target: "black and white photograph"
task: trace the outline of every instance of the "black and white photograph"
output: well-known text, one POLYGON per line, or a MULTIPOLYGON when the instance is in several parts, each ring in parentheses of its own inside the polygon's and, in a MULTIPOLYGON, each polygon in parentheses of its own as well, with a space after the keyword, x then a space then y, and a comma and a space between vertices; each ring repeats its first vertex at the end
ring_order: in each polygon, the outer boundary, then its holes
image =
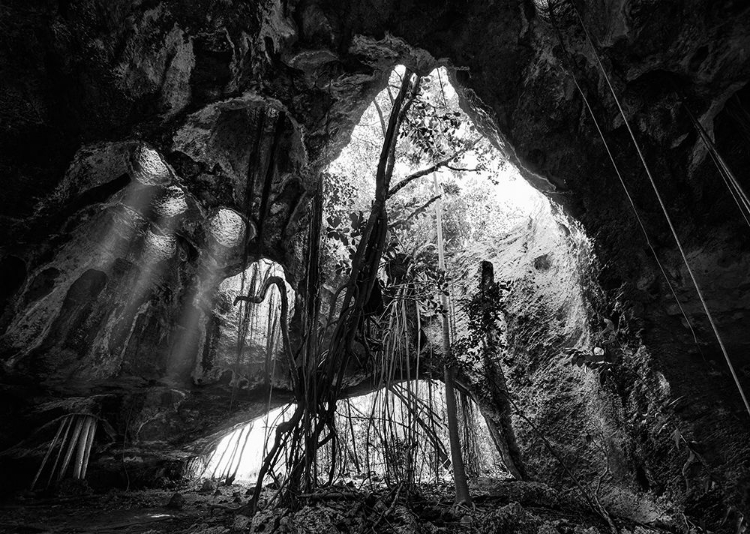
POLYGON ((0 533, 22 534, 750 534, 750 0, 0 0, 0 533))

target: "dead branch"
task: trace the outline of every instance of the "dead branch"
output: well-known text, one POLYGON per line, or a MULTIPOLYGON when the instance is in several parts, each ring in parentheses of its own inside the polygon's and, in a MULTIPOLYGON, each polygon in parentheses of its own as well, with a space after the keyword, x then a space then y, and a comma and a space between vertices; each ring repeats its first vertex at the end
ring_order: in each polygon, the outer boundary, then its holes
POLYGON ((457 151, 443 159, 437 162, 431 166, 411 174, 403 179, 397 184, 392 187, 388 192, 388 198, 389 198, 414 181, 435 171, 443 167, 447 167, 454 170, 465 171, 473 171, 477 169, 469 169, 453 168, 449 166, 450 162, 456 159, 470 150, 477 144, 477 139, 465 147, 457 151))

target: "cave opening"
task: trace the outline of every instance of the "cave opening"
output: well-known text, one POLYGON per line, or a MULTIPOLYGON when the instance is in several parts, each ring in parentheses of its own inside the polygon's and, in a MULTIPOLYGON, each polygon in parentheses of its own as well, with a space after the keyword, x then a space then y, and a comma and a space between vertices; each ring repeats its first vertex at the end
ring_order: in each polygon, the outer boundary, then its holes
MULTIPOLYGON (((255 481, 259 489, 265 480, 294 472, 301 453, 293 447, 311 447, 304 469, 313 464, 310 487, 323 482, 322 472, 335 481, 355 470, 345 459, 356 449, 349 397, 356 391, 376 391, 353 407, 360 412, 364 401, 374 410, 380 391, 391 391, 401 381, 414 398, 425 378, 432 393, 434 376, 442 378, 442 358, 455 358, 462 410, 477 419, 461 427, 482 429, 481 447, 492 445, 495 454, 477 454, 477 439, 461 448, 472 452, 466 468, 472 479, 485 472, 520 478, 524 470, 516 449, 508 403, 497 398, 508 393, 502 364, 488 361, 487 349, 502 352, 509 339, 502 298, 517 280, 477 281, 494 261, 506 274, 529 262, 529 253, 545 251, 532 259, 533 271, 547 274, 547 283, 553 286, 558 262, 565 263, 572 251, 559 249, 559 241, 585 240, 581 231, 526 182, 494 143, 483 137, 460 107, 460 97, 444 67, 423 76, 413 76, 404 66, 393 69, 388 84, 365 110, 351 134, 350 141, 322 173, 320 272, 316 294, 296 295, 286 283, 281 267, 266 260, 220 283, 216 316, 221 324, 216 335, 217 354, 237 354, 233 384, 249 385, 253 374, 253 355, 246 359, 248 367, 241 371, 242 345, 256 346, 255 371, 262 368, 263 382, 270 387, 268 413, 225 434, 214 448, 194 461, 193 475, 232 481, 255 481), (358 291, 369 293, 357 323, 349 327, 354 333, 336 393, 329 404, 316 406, 306 392, 305 403, 272 408, 273 388, 291 390, 298 399, 301 385, 321 388, 320 381, 346 311, 342 293, 348 289, 357 263, 361 261, 368 220, 367 213, 378 200, 379 161, 387 154, 392 184, 386 196, 389 220, 367 288, 358 285, 358 291), (305 303, 318 297, 319 343, 294 356, 282 335, 283 325, 305 311, 305 303), (329 422, 328 439, 302 445, 294 433, 273 444, 273 430, 298 425, 304 411, 312 421, 323 421, 323 410, 336 410, 329 422), (412 114, 399 111, 395 91, 413 82, 412 114), (483 282, 486 286, 489 318, 479 318, 476 296, 483 282), (403 126, 389 148, 384 148, 391 121, 400 114, 403 126), (286 287, 287 301, 301 305, 280 318, 279 290, 286 287), (493 373, 492 392, 476 392, 479 373, 493 373), (278 290, 266 299, 266 287, 277 277, 278 290), (349 416, 341 418, 339 404, 345 404, 349 416), (444 352, 450 344, 459 352, 452 356, 444 352), (244 309, 231 307, 244 298, 244 309), (477 394, 491 396, 476 404, 477 394), (439 340, 444 334, 450 339, 447 346, 439 340), (293 368, 291 383, 284 375, 293 368), (480 457, 493 463, 480 466, 480 457), (446 333, 439 334, 444 318, 446 333), (557 258, 548 253, 557 248, 557 258)), ((427 480, 424 465, 437 465, 429 474, 436 481, 449 460, 446 436, 431 433, 432 452, 407 447, 413 483, 427 480), (424 461, 430 454, 441 461, 424 461), (417 455, 422 467, 416 472, 417 455)), ((426 427, 418 412, 419 404, 429 407, 434 397, 405 402, 401 393, 399 418, 389 421, 397 427, 411 429, 410 440, 426 427)), ((364 440, 380 459, 378 477, 393 477, 393 465, 386 460, 389 444, 382 436, 375 446, 368 435, 364 440)), ((576 288, 558 284, 558 296, 576 288)), ((361 459, 354 455, 354 467, 361 473, 361 459)), ((392 437, 403 442, 397 431, 392 437)))
POLYGON ((213 306, 213 330, 207 345, 203 366, 223 370, 230 369, 232 374, 230 384, 235 395, 238 390, 251 388, 259 381, 270 388, 283 385, 286 372, 282 342, 282 317, 280 288, 275 285, 270 286, 265 299, 255 304, 239 301, 238 297, 258 292, 269 279, 278 278, 283 281, 287 301, 290 305, 283 320, 289 321, 294 314, 296 293, 291 284, 286 283, 284 268, 278 263, 264 257, 252 262, 242 271, 219 282, 213 306))
MULTIPOLYGON (((288 240, 287 251, 265 250, 264 233, 275 224, 261 225, 252 207, 267 204, 266 217, 295 215, 278 200, 295 188, 268 182, 280 160, 275 144, 257 172, 266 176, 261 195, 277 195, 276 201, 247 202, 212 197, 209 208, 201 208, 196 195, 205 193, 187 188, 163 155, 147 144, 136 144, 127 162, 132 181, 105 212, 114 220, 104 237, 100 264, 109 295, 126 296, 125 315, 108 318, 127 345, 121 369, 158 382, 158 392, 132 395, 123 444, 141 448, 162 442, 190 419, 195 435, 179 430, 182 449, 194 454, 184 484, 207 478, 210 484, 255 483, 243 508, 254 513, 267 504, 267 481, 287 492, 279 501, 294 507, 298 497, 335 483, 416 489, 431 484, 453 485, 458 499, 459 478, 500 482, 526 480, 526 463, 550 453, 536 450, 522 458, 516 436, 521 420, 511 404, 515 388, 529 380, 522 368, 532 362, 515 361, 528 327, 542 321, 549 301, 557 306, 554 319, 571 341, 578 342, 585 319, 579 279, 591 259, 589 242, 580 226, 528 183, 505 154, 503 144, 486 138, 463 108, 468 106, 444 66, 420 77, 401 65, 392 71, 386 87, 367 106, 343 150, 319 174, 321 194, 298 210, 309 234, 305 246, 288 240), (210 427, 202 426, 197 408, 179 408, 194 387, 197 399, 213 396, 220 413, 212 413, 210 427), (131 268, 131 284, 116 283, 117 269, 131 268), (173 319, 173 331, 151 327, 133 335, 143 324, 161 325, 173 319), (146 362, 140 344, 156 347, 156 359, 146 362), (159 307, 172 302, 167 320, 159 307)), ((89 453, 109 437, 91 432, 68 439, 67 433, 48 450, 77 446, 85 451, 79 473, 86 473, 89 453)), ((183 468, 143 467, 137 483, 147 485, 183 468)), ((274 136, 279 133, 279 111, 261 108, 266 117, 276 118, 274 136)), ((125 481, 130 484, 125 452, 121 453, 125 481)), ((554 403, 556 396, 549 391, 539 403, 554 403)))
MULTIPOLYGON (((339 453, 335 454, 331 446, 319 450, 320 482, 324 483, 330 472, 335 472, 333 482, 341 484, 378 484, 395 485, 408 479, 408 469, 414 469, 413 478, 419 483, 453 482, 449 455, 445 397, 442 384, 438 380, 418 379, 403 382, 365 394, 342 399, 337 407, 336 426, 339 430, 339 453)), ((202 483, 205 479, 226 485, 239 484, 245 486, 256 484, 261 464, 271 445, 275 428, 289 419, 294 409, 293 404, 270 409, 264 416, 239 425, 224 436, 208 454, 194 459, 190 464, 190 477, 202 483)), ((495 449, 488 426, 477 404, 463 391, 459 397, 462 448, 465 452, 466 469, 472 478, 487 477, 506 479, 510 476, 495 449)), ((265 483, 279 481, 286 468, 282 459, 275 472, 266 473, 265 483)))

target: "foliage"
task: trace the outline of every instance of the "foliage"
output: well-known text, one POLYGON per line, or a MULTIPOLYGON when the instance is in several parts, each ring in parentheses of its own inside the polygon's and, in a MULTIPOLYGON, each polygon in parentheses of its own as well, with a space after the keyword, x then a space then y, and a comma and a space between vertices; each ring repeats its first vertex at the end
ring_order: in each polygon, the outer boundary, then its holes
POLYGON ((462 359, 465 365, 481 361, 486 355, 485 351, 494 351, 505 348, 505 344, 500 336, 487 334, 498 330, 498 323, 503 319, 506 308, 506 299, 511 287, 507 281, 493 282, 485 292, 477 291, 474 295, 460 303, 462 308, 468 319, 467 331, 468 335, 459 339, 453 344, 452 353, 456 355, 462 355, 462 359))
MULTIPOLYGON (((410 285, 409 298, 417 300, 421 311, 428 315, 445 312, 437 297, 448 290, 449 278, 436 267, 436 255, 431 246, 434 235, 434 222, 430 207, 437 197, 429 193, 429 180, 420 177, 410 183, 411 170, 432 166, 448 169, 464 156, 471 155, 476 171, 487 168, 489 150, 458 106, 456 93, 446 95, 446 88, 437 70, 433 75, 422 78, 419 91, 404 120, 400 133, 393 180, 409 184, 388 199, 389 223, 387 243, 384 249, 379 278, 386 294, 393 298, 403 284, 410 285), (395 266, 407 269, 396 281, 387 273, 395 266)), ((326 196, 324 237, 324 270, 332 281, 349 277, 352 262, 365 224, 363 197, 369 196, 371 171, 358 172, 362 161, 374 166, 375 152, 381 143, 385 115, 392 107, 392 95, 389 88, 378 96, 373 105, 363 116, 363 126, 352 136, 358 147, 341 156, 352 164, 351 168, 337 161, 327 176, 324 192, 326 196)), ((462 229, 472 227, 456 217, 447 216, 445 226, 446 240, 451 249, 459 246, 471 236, 462 229)), ((456 201, 462 190, 455 181, 449 181, 443 189, 442 196, 456 201)), ((450 213, 470 213, 468 206, 457 205, 450 213)), ((464 171, 451 169, 452 175, 459 175, 464 171)), ((399 80, 392 78, 391 84, 399 80)))
POLYGON ((327 224, 325 237, 329 240, 332 240, 339 243, 339 248, 329 247, 337 253, 337 258, 334 271, 337 276, 343 275, 347 277, 351 274, 351 265, 356 254, 359 241, 367 221, 362 211, 357 212, 351 212, 347 214, 346 218, 338 214, 328 215, 326 219, 327 224), (341 255, 342 250, 346 253, 341 255))
POLYGON ((432 75, 423 77, 419 95, 406 118, 401 134, 411 143, 407 157, 414 166, 440 161, 455 154, 462 154, 472 151, 478 164, 474 170, 486 170, 491 151, 488 143, 484 142, 467 116, 458 108, 457 95, 452 90, 450 96, 446 95, 446 87, 444 83, 442 69, 437 69, 432 75))
MULTIPOLYGON (((431 75, 423 77, 415 99, 404 119, 395 156, 393 181, 400 190, 388 200, 388 208, 391 215, 390 240, 397 239, 417 228, 422 239, 434 231, 427 231, 433 224, 426 225, 419 220, 428 214, 424 208, 433 196, 429 191, 428 176, 413 178, 413 174, 433 166, 460 175, 466 168, 454 166, 470 160, 473 164, 471 171, 490 169, 488 163, 492 158, 489 144, 482 140, 464 113, 458 109, 456 93, 442 83, 442 75, 437 71, 431 75)), ((373 172, 382 140, 385 117, 392 107, 392 95, 389 87, 378 95, 373 104, 363 115, 362 120, 352 136, 352 142, 330 168, 326 179, 325 234, 328 239, 326 250, 336 258, 333 267, 335 273, 344 273, 351 258, 350 248, 356 247, 357 230, 348 224, 346 220, 366 210, 371 197, 373 172)), ((453 221, 453 229, 448 228, 448 242, 458 244, 460 240, 450 236, 460 233, 462 221, 453 221)), ((456 197, 461 191, 454 182, 446 187, 442 195, 456 197)), ((389 84, 394 85, 400 77, 396 72, 389 84)), ((408 243, 401 238, 402 246, 408 247, 408 243)), ((401 250, 413 255, 415 250, 401 250)))

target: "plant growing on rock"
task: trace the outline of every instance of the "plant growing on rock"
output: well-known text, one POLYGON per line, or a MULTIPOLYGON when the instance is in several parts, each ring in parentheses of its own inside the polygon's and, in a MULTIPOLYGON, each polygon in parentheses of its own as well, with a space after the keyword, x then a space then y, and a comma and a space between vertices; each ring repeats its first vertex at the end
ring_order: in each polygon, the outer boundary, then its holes
POLYGON ((495 424, 495 441, 504 463, 511 474, 518 479, 525 478, 525 470, 513 429, 511 418, 511 398, 503 371, 496 359, 506 349, 499 325, 505 310, 505 298, 511 286, 505 282, 495 282, 493 264, 484 260, 481 265, 478 291, 471 297, 463 302, 463 308, 469 319, 467 329, 468 333, 454 344, 454 354, 464 356, 457 361, 462 361, 466 375, 470 376, 479 370, 483 376, 482 383, 486 384, 487 394, 498 408, 499 416, 495 424))

